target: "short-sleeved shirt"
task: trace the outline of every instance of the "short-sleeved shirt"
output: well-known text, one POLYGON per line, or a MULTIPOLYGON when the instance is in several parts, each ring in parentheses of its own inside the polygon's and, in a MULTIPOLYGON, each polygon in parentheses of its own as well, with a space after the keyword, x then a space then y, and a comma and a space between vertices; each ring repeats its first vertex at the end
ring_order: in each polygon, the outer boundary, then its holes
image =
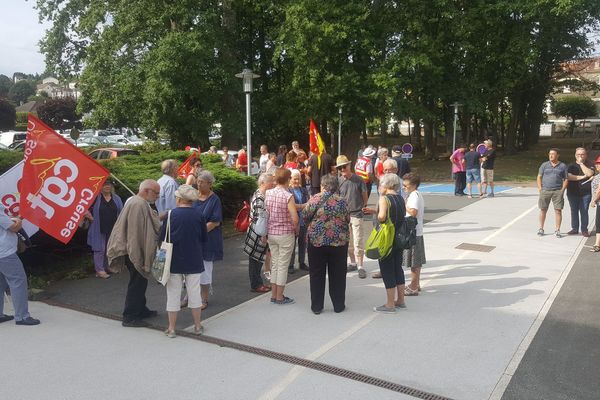
MULTIPOLYGON (((567 194, 570 196, 574 196, 581 197, 592 193, 591 183, 591 179, 587 178, 581 181, 569 181, 567 187, 567 194)), ((576 163, 570 163, 567 168, 567 173, 569 173, 578 176, 585 175, 581 167, 576 163)), ((594 169, 594 165, 590 162, 586 160, 585 165, 589 168, 594 169)))
POLYGON ((288 209, 289 198, 293 196, 289 191, 279 187, 274 188, 266 191, 265 202, 266 208, 269 214, 268 233, 270 235, 284 235, 294 233, 295 231, 292 219, 288 209))
POLYGON ((466 162, 466 168, 467 170, 472 169, 478 169, 480 168, 480 164, 479 162, 481 157, 480 153, 474 150, 466 153, 464 157, 466 162))
POLYGON ((564 163, 559 161, 554 167, 550 161, 545 161, 547 162, 542 163, 539 169, 538 173, 542 178, 542 190, 558 190, 562 188, 563 183, 567 178, 567 167, 564 163))
POLYGON ((337 194, 329 192, 322 192, 310 198, 303 213, 307 227, 307 236, 310 244, 315 247, 331 246, 336 247, 347 245, 349 240, 349 217, 348 208, 345 200, 337 194), (321 206, 321 201, 325 195, 326 200, 321 206))
POLYGON ((0 204, 0 258, 4 258, 14 254, 17 252, 17 247, 18 239, 16 233, 7 229, 14 224, 13 220, 6 214, 4 206, 0 204))
POLYGON ((491 149, 487 149, 483 156, 484 157, 486 157, 486 159, 482 164, 482 168, 485 169, 493 170, 494 168, 494 164, 496 156, 496 150, 492 148, 491 149))
POLYGON ((260 156, 259 163, 261 172, 266 172, 267 170, 267 164, 269 160, 269 154, 263 154, 260 156))
MULTIPOLYGON (((591 183, 591 191, 593 197, 597 192, 600 186, 600 174, 596 174, 598 175, 595 175, 591 183)), ((595 204, 599 205, 598 204, 600 201, 595 204)))
POLYGON ((352 174, 349 179, 347 179, 341 176, 338 179, 339 184, 338 189, 340 196, 345 199, 351 217, 363 218, 362 208, 365 206, 363 199, 363 195, 366 191, 366 185, 362 179, 356 174, 352 174))
MULTIPOLYGON (((418 223, 416 228, 416 232, 417 236, 423 236, 423 227, 424 211, 425 205, 423 196, 417 191, 412 191, 408 196, 406 200, 406 209, 411 208, 417 210, 417 216, 416 216, 418 223)), ((409 216, 408 211, 405 216, 409 216)))
MULTIPOLYGON (((206 261, 217 261, 223 259, 223 245, 222 226, 220 225, 208 232, 207 241, 203 243, 203 259, 206 261)), ((193 207, 199 209, 206 223, 211 222, 217 222, 222 223, 223 221, 221 201, 217 195, 214 193, 205 200, 198 200, 193 203, 193 207)))
POLYGON ((157 182, 160 186, 160 194, 155 204, 159 212, 167 211, 176 208, 175 191, 178 189, 179 185, 176 180, 172 177, 167 175, 163 175, 157 182))
POLYGON ((463 172, 465 172, 465 164, 461 162, 464 158, 464 152, 460 150, 455 150, 451 157, 452 161, 452 173, 463 172))
MULTIPOLYGON (((207 233, 206 222, 199 208, 183 207, 177 207, 170 212, 170 242, 173 243, 173 252, 171 262, 171 272, 179 274, 196 274, 204 271, 203 256, 203 244, 208 240, 207 233)), ((165 240, 166 234, 167 219, 163 223, 159 237, 161 241, 165 240)))

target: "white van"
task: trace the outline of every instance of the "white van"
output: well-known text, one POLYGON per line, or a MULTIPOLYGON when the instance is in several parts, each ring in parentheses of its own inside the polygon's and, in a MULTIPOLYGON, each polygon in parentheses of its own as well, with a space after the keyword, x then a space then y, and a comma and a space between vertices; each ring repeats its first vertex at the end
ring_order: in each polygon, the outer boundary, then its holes
POLYGON ((8 132, 1 132, 0 135, 0 143, 5 144, 3 145, 8 146, 14 142, 18 141, 22 141, 26 139, 26 132, 10 131, 6 131, 8 132))

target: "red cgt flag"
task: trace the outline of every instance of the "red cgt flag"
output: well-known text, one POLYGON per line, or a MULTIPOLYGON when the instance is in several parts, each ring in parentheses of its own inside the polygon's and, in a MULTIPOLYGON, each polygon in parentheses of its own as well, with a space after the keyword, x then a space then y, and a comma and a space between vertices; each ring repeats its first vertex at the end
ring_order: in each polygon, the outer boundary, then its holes
POLYGON ((192 172, 193 168, 193 166, 191 162, 193 161, 195 162, 198 158, 199 160, 200 155, 199 151, 194 150, 190 156, 182 163, 178 170, 178 177, 184 179, 186 179, 188 175, 192 172))
POLYGON ((29 114, 26 142, 24 153, 24 165, 20 191, 20 212, 22 216, 61 242, 68 243, 78 228, 79 222, 98 194, 109 174, 107 170, 31 114, 29 114))
POLYGON ((309 131, 309 135, 310 151, 318 156, 318 165, 320 169, 321 158, 321 154, 325 151, 325 146, 323 141, 314 121, 310 118, 309 131))

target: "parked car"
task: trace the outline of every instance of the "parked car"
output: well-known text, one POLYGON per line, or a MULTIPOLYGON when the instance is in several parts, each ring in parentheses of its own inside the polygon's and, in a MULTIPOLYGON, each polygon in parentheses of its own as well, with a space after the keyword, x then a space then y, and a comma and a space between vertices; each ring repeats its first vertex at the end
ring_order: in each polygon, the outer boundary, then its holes
POLYGON ((8 146, 9 149, 17 151, 24 151, 24 147, 26 142, 25 140, 20 140, 15 142, 14 142, 8 146))
POLYGON ((127 137, 123 135, 112 135, 105 137, 108 139, 121 144, 123 145, 136 146, 141 145, 144 143, 141 139, 134 135, 127 137))
POLYGON ((106 137, 94 136, 91 137, 87 136, 85 137, 81 137, 77 142, 77 147, 105 146, 117 146, 121 144, 117 142, 106 137))
POLYGON ((3 145, 5 144, 0 143, 0 151, 10 151, 10 148, 9 150, 8 146, 3 145))
POLYGON ((6 131, 8 132, 4 132, 0 133, 0 143, 6 146, 10 145, 14 142, 24 140, 26 139, 26 132, 12 131, 6 131))
POLYGON ((129 149, 125 148, 101 148, 92 151, 89 154, 90 157, 96 160, 103 160, 110 159, 123 156, 132 155, 139 155, 140 153, 136 150, 129 149))

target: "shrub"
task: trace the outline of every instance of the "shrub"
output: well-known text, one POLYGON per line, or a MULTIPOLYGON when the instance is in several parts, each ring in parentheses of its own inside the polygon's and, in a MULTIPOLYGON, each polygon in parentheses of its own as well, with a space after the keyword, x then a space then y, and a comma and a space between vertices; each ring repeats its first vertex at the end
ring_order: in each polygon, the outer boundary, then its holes
MULTIPOLYGON (((256 189, 256 180, 224 166, 219 155, 202 155, 203 167, 215 175, 215 182, 213 189, 220 198, 223 206, 223 212, 225 217, 235 216, 243 201, 249 198, 256 189)), ((107 169, 117 177, 135 193, 141 181, 145 179, 157 179, 161 177, 160 164, 164 159, 175 159, 181 163, 189 156, 189 152, 183 151, 170 151, 166 150, 155 153, 143 153, 138 156, 129 156, 121 157, 103 162, 107 169)), ((118 194, 125 199, 132 195, 117 182, 116 189, 118 194)))
POLYGON ((7 171, 23 159, 23 152, 0 150, 0 175, 4 174, 7 171))

